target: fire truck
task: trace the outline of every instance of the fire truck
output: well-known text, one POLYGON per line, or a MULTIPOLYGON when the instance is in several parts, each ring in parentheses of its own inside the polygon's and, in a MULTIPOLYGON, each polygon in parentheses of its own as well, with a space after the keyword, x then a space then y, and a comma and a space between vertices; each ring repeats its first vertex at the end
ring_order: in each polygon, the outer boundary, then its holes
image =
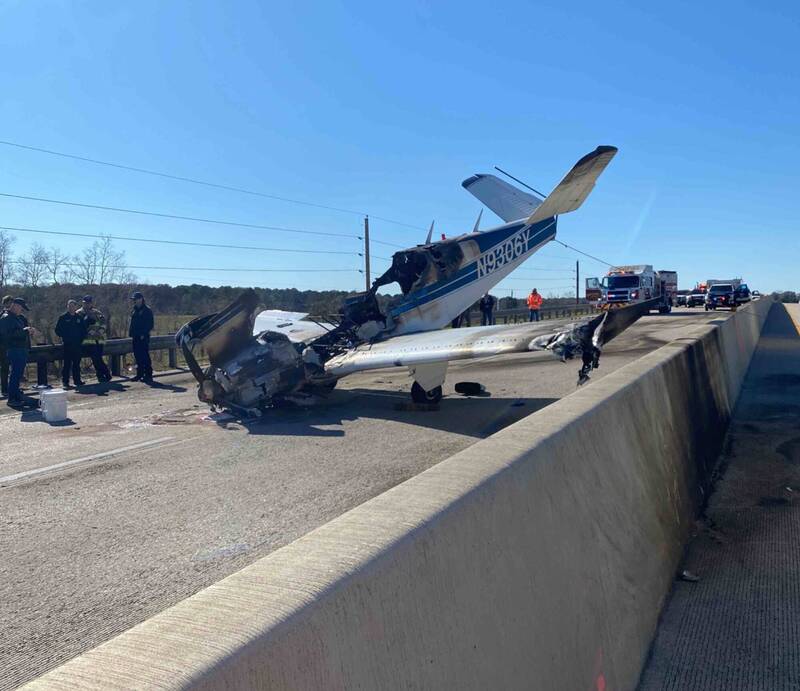
POLYGON ((614 266, 601 281, 597 278, 586 279, 587 298, 592 290, 595 296, 599 288, 600 294, 598 306, 602 309, 610 309, 660 297, 661 301, 657 308, 659 313, 665 314, 671 312, 677 292, 677 272, 668 270, 655 271, 651 265, 614 266))

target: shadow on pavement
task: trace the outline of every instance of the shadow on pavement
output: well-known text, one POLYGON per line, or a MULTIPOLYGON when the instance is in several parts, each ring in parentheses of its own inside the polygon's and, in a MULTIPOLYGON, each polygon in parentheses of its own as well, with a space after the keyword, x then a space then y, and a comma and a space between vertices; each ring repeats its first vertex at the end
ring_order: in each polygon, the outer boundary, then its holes
POLYGON ((122 392, 128 390, 128 387, 122 385, 122 383, 117 381, 112 381, 110 382, 98 382, 94 384, 86 384, 78 388, 73 389, 74 393, 80 395, 86 395, 107 396, 109 391, 122 392))
POLYGON ((152 389, 175 392, 176 393, 182 393, 188 391, 187 387, 172 384, 168 384, 157 381, 145 385, 152 389))
MULTIPOLYGON (((409 395, 403 392, 371 389, 351 389, 333 392, 313 406, 272 409, 261 417, 241 422, 251 435, 343 437, 345 433, 343 426, 345 422, 368 418, 434 429, 482 439, 560 399, 554 398, 496 398, 489 396, 464 396, 449 393, 434 410, 409 406, 409 395)), ((223 428, 233 419, 217 423, 223 428)))

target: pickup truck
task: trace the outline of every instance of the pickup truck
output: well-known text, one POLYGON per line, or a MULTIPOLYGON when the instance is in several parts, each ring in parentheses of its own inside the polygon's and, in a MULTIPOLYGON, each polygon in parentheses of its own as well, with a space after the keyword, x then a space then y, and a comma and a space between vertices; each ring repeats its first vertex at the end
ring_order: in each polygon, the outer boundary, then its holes
POLYGON ((705 306, 705 310, 715 310, 719 308, 726 308, 734 310, 740 305, 750 301, 751 295, 747 285, 742 283, 737 286, 730 284, 716 284, 711 286, 706 295, 705 306))

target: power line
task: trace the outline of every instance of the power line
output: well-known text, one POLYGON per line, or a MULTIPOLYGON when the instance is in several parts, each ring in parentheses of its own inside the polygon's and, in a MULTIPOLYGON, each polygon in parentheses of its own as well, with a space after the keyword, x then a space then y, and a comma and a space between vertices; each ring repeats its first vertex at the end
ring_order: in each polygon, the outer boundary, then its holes
POLYGON ((265 193, 245 188, 211 182, 122 164, 57 151, 43 148, 25 145, 13 142, 0 140, 0 144, 8 146, 90 163, 184 182, 276 200, 296 204, 338 212, 363 216, 368 215, 375 219, 389 223, 414 229, 426 230, 426 228, 360 211, 299 200, 265 193))
POLYGON ((0 230, 62 236, 67 236, 125 241, 185 246, 203 247, 221 249, 230 249, 254 251, 263 251, 287 253, 363 256, 360 252, 333 250, 315 250, 278 248, 259 246, 248 246, 169 240, 105 234, 96 234, 28 228, 0 226, 0 230))
POLYGON ((551 277, 517 277, 509 276, 502 280, 512 280, 529 282, 532 281, 564 281, 565 279, 574 278, 569 276, 551 277))
POLYGON ((405 246, 378 240, 371 238, 370 241, 373 244, 378 244, 391 247, 402 249, 407 249, 405 246))
POLYGON ((529 266, 526 264, 523 266, 527 269, 531 269, 540 271, 551 272, 568 272, 575 273, 575 269, 569 268, 553 268, 537 267, 529 266))
POLYGON ((314 231, 273 226, 186 216, 141 210, 114 207, 92 204, 13 194, 0 192, 0 196, 10 198, 47 203, 116 212, 196 222, 275 231, 280 232, 321 236, 340 237, 362 240, 363 236, 322 231, 314 231))
POLYGON ((558 243, 566 248, 567 248, 589 258, 600 263, 613 268, 613 267, 617 266, 614 263, 605 261, 594 256, 569 245, 559 240, 555 239, 553 241, 558 243))
MULTIPOLYGON (((174 266, 147 266, 122 264, 120 265, 107 265, 103 268, 110 269, 119 269, 158 270, 204 271, 237 272, 252 272, 256 273, 269 272, 284 272, 295 273, 300 272, 307 273, 332 272, 363 273, 362 269, 334 269, 320 268, 316 269, 302 268, 279 269, 269 268, 239 268, 217 267, 196 267, 174 266)), ((60 263, 59 266, 74 268, 83 266, 82 264, 71 262, 60 263)), ((25 260, 13 260, 6 263, 12 264, 25 265, 31 263, 25 260)))

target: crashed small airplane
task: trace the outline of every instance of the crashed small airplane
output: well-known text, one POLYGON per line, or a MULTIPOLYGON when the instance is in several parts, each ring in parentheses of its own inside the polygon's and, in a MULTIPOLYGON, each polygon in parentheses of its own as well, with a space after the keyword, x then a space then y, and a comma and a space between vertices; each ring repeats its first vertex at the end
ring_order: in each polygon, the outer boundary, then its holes
POLYGON ((307 314, 269 310, 256 314, 258 300, 254 291, 248 290, 221 312, 195 319, 181 328, 175 338, 199 384, 199 399, 213 406, 250 414, 304 392, 332 389, 340 378, 359 371, 391 367, 407 367, 413 380, 411 398, 418 403, 439 402, 449 361, 536 350, 550 351, 563 361, 582 355, 579 383, 583 383, 598 364, 602 346, 646 312, 647 302, 582 319, 456 329, 442 329, 555 236, 558 215, 577 209, 591 192, 596 180, 618 150, 614 147, 602 146, 580 159, 548 197, 541 199, 488 174, 475 175, 462 182, 463 187, 506 222, 502 226, 435 242, 430 241, 394 254, 391 267, 372 284, 371 290, 346 298, 337 321, 306 321, 307 314), (396 282, 401 287, 402 300, 383 314, 375 297, 379 287, 396 282), (193 354, 202 347, 211 364, 203 370, 193 354))

